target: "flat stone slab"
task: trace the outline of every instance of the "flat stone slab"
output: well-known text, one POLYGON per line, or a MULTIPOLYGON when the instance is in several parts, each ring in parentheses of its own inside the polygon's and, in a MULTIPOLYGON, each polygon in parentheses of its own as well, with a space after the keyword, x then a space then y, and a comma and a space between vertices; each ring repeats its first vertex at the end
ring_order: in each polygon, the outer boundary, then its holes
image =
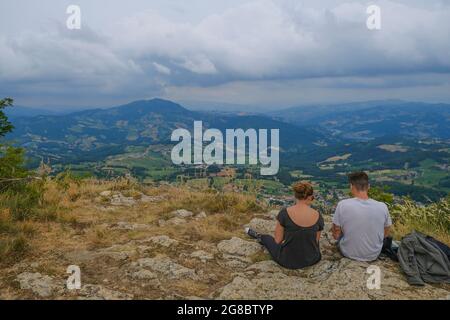
POLYGON ((147 241, 157 245, 168 248, 169 247, 176 246, 180 243, 176 240, 172 239, 166 235, 159 235, 161 236, 156 236, 152 237, 145 241, 147 241))
POLYGON ((63 284, 59 281, 57 281, 53 278, 47 275, 42 275, 41 273, 37 273, 23 272, 17 276, 16 280, 19 284, 20 288, 24 290, 31 290, 35 294, 43 298, 48 298, 52 296, 57 293, 61 293, 64 289, 63 284))
POLYGON ((248 241, 235 237, 231 238, 233 239, 225 240, 221 241, 217 246, 218 250, 222 253, 232 255, 248 257, 257 253, 262 250, 261 245, 256 242, 252 241, 248 241))
POLYGON ((194 215, 194 213, 190 211, 183 209, 180 209, 173 211, 171 214, 174 216, 181 218, 186 218, 193 217, 194 215))
POLYGON ((159 256, 154 258, 143 258, 136 261, 137 262, 132 263, 132 267, 139 270, 148 269, 155 272, 165 276, 170 279, 176 279, 189 278, 195 280, 199 279, 194 269, 188 268, 179 264, 167 257, 163 256, 159 256))
POLYGON ((258 218, 254 218, 244 227, 248 227, 262 234, 268 234, 273 236, 275 230, 276 222, 275 220, 269 220, 258 218))
POLYGON ((214 255, 203 250, 199 250, 194 252, 189 255, 191 258, 195 258, 198 259, 204 263, 205 263, 214 259, 214 255))

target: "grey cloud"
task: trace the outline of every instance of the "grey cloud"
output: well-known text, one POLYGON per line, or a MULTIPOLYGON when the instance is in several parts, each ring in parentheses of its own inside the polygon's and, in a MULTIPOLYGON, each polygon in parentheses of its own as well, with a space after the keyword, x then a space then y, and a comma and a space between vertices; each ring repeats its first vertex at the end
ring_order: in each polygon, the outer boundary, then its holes
POLYGON ((314 9, 299 5, 295 2, 262 0, 244 4, 228 10, 223 13, 208 16, 198 24, 174 23, 153 12, 144 13, 126 19, 120 24, 120 28, 130 30, 115 39, 117 46, 131 54, 136 61, 152 58, 165 60, 166 64, 181 68, 170 80, 179 85, 185 79, 190 83, 192 74, 204 75, 196 78, 199 85, 215 84, 220 81, 291 79, 328 76, 370 75, 374 76, 386 74, 428 72, 450 72, 450 40, 445 34, 450 28, 450 8, 416 8, 391 1, 381 1, 383 27, 381 31, 370 31, 365 27, 366 5, 354 1, 337 5, 329 9, 314 9))
MULTIPOLYGON (((380 89, 435 86, 446 86, 450 70, 450 7, 446 1, 403 1, 386 0, 374 1, 382 8, 382 31, 368 31, 365 25, 367 3, 355 0, 343 1, 330 0, 318 1, 268 0, 237 2, 220 6, 197 0, 190 7, 185 4, 179 5, 172 1, 166 6, 177 15, 177 19, 162 13, 165 2, 155 1, 152 9, 146 2, 137 1, 135 10, 127 11, 117 19, 103 20, 103 28, 91 28, 88 20, 79 31, 68 31, 63 24, 49 24, 44 28, 0 33, 0 95, 48 95, 60 98, 81 96, 88 101, 97 101, 99 95, 122 98, 142 98, 152 95, 184 95, 216 92, 213 96, 219 99, 220 93, 231 95, 230 88, 245 94, 237 85, 257 93, 256 85, 264 88, 267 81, 273 90, 285 84, 291 90, 298 90, 293 85, 319 88, 352 89, 380 89), (184 20, 179 17, 199 8, 205 3, 204 16, 184 20), (147 9, 136 13, 138 4, 147 9)), ((124 2, 108 2, 112 12, 118 12, 124 2)), ((89 12, 91 18, 96 12, 89 12)))

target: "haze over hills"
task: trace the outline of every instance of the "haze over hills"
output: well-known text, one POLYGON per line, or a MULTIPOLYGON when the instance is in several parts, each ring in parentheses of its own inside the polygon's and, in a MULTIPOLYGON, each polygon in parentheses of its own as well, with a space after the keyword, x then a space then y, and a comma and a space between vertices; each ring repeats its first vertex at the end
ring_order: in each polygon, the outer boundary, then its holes
POLYGON ((87 109, 88 108, 66 108, 44 107, 32 107, 16 105, 15 104, 14 108, 6 108, 5 113, 10 119, 14 119, 22 117, 32 117, 41 116, 64 115, 76 112, 87 109))
MULTIPOLYGON (((328 134, 332 133, 336 136, 345 136, 350 139, 358 139, 357 134, 360 130, 365 131, 373 129, 373 133, 362 138, 362 140, 393 134, 403 134, 415 136, 433 137, 446 139, 449 125, 449 117, 450 104, 436 103, 412 102, 400 100, 380 100, 376 101, 353 102, 334 104, 321 104, 307 105, 285 108, 268 107, 210 102, 189 102, 183 103, 183 108, 193 112, 218 114, 222 117, 228 115, 261 115, 302 127, 314 127, 318 125, 328 134), (406 130, 414 123, 418 124, 424 130, 406 130), (391 125, 391 130, 399 124, 398 132, 382 131, 391 125)), ((77 108, 42 108, 22 106, 6 109, 7 116, 14 119, 25 117, 48 116, 68 115, 79 112, 97 110, 107 110, 112 108, 105 106, 94 108, 83 107, 77 108)), ((164 101, 157 98, 149 100, 141 100, 136 102, 151 101, 164 101)))
POLYGON ((296 107, 270 113, 273 117, 291 123, 307 127, 318 127, 329 135, 352 140, 368 140, 385 136, 402 136, 406 138, 429 138, 450 139, 450 104, 435 104, 399 101, 393 101, 378 101, 337 105, 331 105, 308 107, 296 107))
POLYGON ((14 108, 9 108, 5 110, 5 113, 8 117, 9 118, 13 119, 21 117, 32 117, 42 115, 56 115, 60 113, 58 112, 41 108, 34 108, 22 106, 14 106, 14 108))
POLYGON ((383 185, 395 186, 397 193, 438 198, 450 190, 449 162, 450 158, 450 107, 446 105, 393 101, 357 103, 342 105, 292 108, 267 115, 196 111, 189 110, 176 103, 160 99, 142 100, 111 108, 86 110, 62 115, 42 115, 31 117, 19 117, 12 119, 16 129, 7 138, 26 148, 32 168, 38 166, 42 158, 51 162, 57 171, 70 167, 84 174, 103 175, 105 171, 113 175, 132 174, 141 178, 172 181, 189 169, 173 166, 170 157, 170 151, 174 143, 170 141, 172 131, 177 128, 185 128, 192 132, 194 121, 203 121, 204 128, 217 128, 223 132, 227 129, 280 129, 280 173, 274 177, 259 177, 249 166, 239 169, 242 175, 250 175, 258 179, 280 180, 286 186, 296 179, 303 177, 313 179, 328 186, 345 185, 345 173, 357 169, 373 171, 383 185))
POLYGON ((270 113, 274 108, 272 107, 256 105, 238 104, 227 103, 219 102, 213 102, 191 101, 182 101, 183 106, 190 110, 201 111, 208 111, 226 113, 254 113, 263 114, 270 113))

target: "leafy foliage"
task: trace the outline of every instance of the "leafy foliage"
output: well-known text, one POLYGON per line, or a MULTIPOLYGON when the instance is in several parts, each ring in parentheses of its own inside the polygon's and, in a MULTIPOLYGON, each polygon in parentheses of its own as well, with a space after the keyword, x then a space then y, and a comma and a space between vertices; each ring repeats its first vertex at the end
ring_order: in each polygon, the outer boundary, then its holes
POLYGON ((7 117, 4 112, 4 109, 7 107, 12 106, 13 102, 13 100, 9 98, 5 98, 0 100, 0 138, 3 137, 14 129, 13 125, 9 122, 7 117))
MULTIPOLYGON (((23 149, 10 146, 3 142, 0 146, 0 192, 6 192, 13 191, 11 192, 24 191, 26 181, 25 181, 29 174, 28 170, 25 168, 24 151, 23 149)), ((12 106, 13 100, 9 98, 0 100, 0 138, 3 138, 6 134, 11 132, 15 127, 10 122, 4 112, 4 108, 7 107, 12 106)))
POLYGON ((371 187, 369 190, 369 195, 372 199, 386 203, 388 205, 392 205, 394 200, 394 198, 393 194, 386 192, 389 190, 385 187, 386 188, 375 187, 371 187))
POLYGON ((18 221, 23 221, 33 217, 42 203, 44 185, 44 181, 30 179, 30 172, 26 169, 25 164, 24 149, 10 146, 4 139, 5 135, 11 132, 14 128, 4 112, 4 108, 12 106, 13 100, 9 98, 0 100, 0 140, 0 172, 0 261, 5 261, 12 258, 21 256, 28 247, 27 242, 27 230, 22 227, 18 221))

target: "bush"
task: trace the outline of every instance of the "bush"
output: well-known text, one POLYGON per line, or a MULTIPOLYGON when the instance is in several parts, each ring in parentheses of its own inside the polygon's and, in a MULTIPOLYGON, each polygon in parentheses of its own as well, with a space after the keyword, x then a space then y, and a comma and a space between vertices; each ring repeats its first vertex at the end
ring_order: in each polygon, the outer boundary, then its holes
POLYGON ((23 149, 9 146, 0 146, 0 192, 11 190, 21 190, 24 184, 26 184, 26 179, 29 175, 29 171, 25 168, 24 153, 23 149))
POLYGON ((34 230, 28 226, 24 225, 25 224, 20 225, 13 221, 12 215, 8 209, 0 210, 0 263, 6 263, 18 258, 22 257, 28 248, 29 247, 26 236, 31 234, 34 230))
POLYGON ((22 185, 20 189, 16 190, 9 190, 0 196, 0 198, 2 201, 2 206, 9 209, 13 219, 22 221, 28 219, 35 217, 38 211, 38 208, 42 203, 44 189, 43 182, 39 181, 35 181, 37 182, 32 182, 22 185))

